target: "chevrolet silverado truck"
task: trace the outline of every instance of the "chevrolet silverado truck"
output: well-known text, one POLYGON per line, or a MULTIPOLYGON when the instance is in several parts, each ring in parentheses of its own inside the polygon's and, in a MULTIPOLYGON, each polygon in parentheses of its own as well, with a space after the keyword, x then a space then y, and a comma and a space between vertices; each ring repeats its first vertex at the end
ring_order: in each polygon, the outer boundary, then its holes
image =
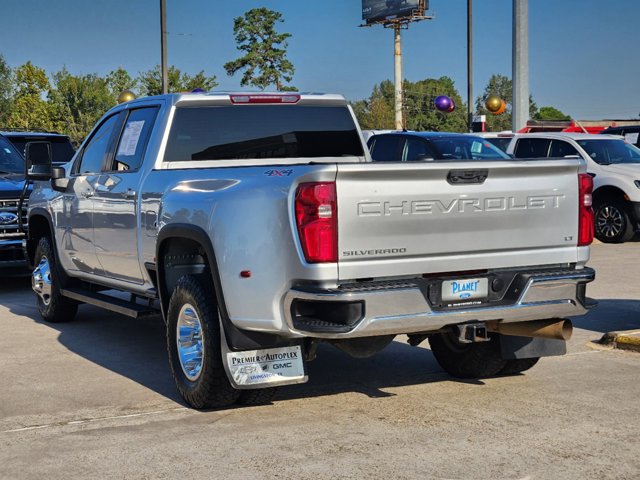
POLYGON ((373 355, 403 333, 414 346, 428 338, 435 358, 450 375, 469 378, 519 373, 533 366, 541 356, 564 354, 572 323, 565 318, 582 314, 587 310, 586 284, 594 279, 594 271, 586 266, 593 234, 593 213, 590 206, 592 180, 580 159, 517 161, 511 159, 414 162, 372 162, 352 110, 342 96, 326 94, 190 93, 148 97, 116 106, 102 118, 67 165, 47 168, 27 155, 28 175, 35 182, 29 203, 27 247, 34 264, 32 284, 40 314, 48 322, 72 321, 80 303, 95 305, 133 317, 162 314, 165 322, 168 356, 178 390, 188 405, 199 408, 268 402, 277 386, 307 381, 306 362, 315 358, 319 342, 328 342, 357 358, 373 355))

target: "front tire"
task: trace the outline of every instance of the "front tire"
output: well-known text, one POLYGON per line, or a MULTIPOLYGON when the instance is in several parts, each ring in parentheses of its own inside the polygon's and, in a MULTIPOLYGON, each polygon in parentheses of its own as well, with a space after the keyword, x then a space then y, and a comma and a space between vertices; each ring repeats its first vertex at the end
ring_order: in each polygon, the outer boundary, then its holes
POLYGON ((40 315, 46 321, 50 323, 59 323, 71 321, 75 318, 78 306, 77 302, 64 296, 60 293, 61 285, 61 279, 57 267, 56 259, 53 245, 48 237, 43 237, 39 240, 34 257, 34 263, 35 267, 32 273, 32 289, 37 293, 37 304, 40 315))
POLYGON ((222 358, 219 316, 214 293, 209 282, 202 277, 187 275, 180 278, 171 296, 167 313, 167 346, 172 373, 178 389, 184 400, 191 406, 198 409, 226 407, 235 403, 240 395, 240 391, 232 387, 227 377, 222 358))
POLYGON ((499 339, 498 335, 492 335, 491 341, 475 343, 462 343, 450 332, 430 335, 429 341, 432 352, 440 365, 446 372, 455 377, 462 378, 484 378, 497 375, 506 365, 507 361, 502 358, 499 339))
POLYGON ((624 204, 616 201, 607 200, 598 205, 595 212, 595 234, 596 238, 604 243, 621 243, 626 242, 632 239, 634 235, 634 228, 630 217, 624 204))

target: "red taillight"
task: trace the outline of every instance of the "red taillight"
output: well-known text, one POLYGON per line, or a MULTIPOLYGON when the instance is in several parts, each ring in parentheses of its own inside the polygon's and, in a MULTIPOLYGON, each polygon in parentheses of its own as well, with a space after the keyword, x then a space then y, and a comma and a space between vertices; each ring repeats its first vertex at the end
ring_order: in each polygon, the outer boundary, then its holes
POLYGON ((337 262, 338 250, 337 217, 336 187, 334 182, 322 182, 320 183, 304 183, 299 186, 296 192, 295 203, 295 213, 298 232, 305 258, 310 263, 316 263, 337 262))
POLYGON ((238 94, 234 95, 230 95, 230 99, 233 104, 296 104, 300 99, 300 95, 294 94, 238 94))
POLYGON ((594 236, 594 213, 592 207, 593 179, 591 175, 587 174, 579 174, 579 213, 578 236, 578 246, 584 246, 589 245, 592 243, 594 236))

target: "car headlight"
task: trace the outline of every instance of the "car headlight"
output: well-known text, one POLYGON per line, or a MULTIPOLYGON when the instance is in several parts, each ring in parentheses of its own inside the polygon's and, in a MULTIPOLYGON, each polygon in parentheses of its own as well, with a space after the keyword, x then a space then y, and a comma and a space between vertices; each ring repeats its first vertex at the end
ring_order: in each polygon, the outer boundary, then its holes
POLYGON ((637 187, 640 188, 640 180, 635 180, 634 182, 637 187))

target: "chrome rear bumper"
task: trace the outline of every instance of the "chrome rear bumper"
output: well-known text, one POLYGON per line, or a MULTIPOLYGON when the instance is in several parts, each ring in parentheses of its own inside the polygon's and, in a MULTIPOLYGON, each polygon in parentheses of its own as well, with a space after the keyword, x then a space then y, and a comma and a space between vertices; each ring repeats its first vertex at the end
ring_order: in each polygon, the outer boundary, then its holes
POLYGON ((565 270, 530 274, 517 299, 509 304, 486 304, 470 307, 434 308, 424 294, 419 281, 373 282, 361 286, 351 285, 336 289, 322 290, 302 287, 291 289, 286 295, 284 301, 285 317, 290 335, 322 338, 352 338, 381 335, 414 333, 436 331, 448 325, 474 321, 501 320, 505 322, 516 322, 552 318, 561 318, 582 315, 587 311, 584 285, 594 280, 596 272, 589 268, 578 270, 565 270), (330 312, 332 305, 338 309, 340 304, 355 306, 355 310, 360 311, 360 317, 350 325, 339 328, 332 328, 329 322, 300 322, 296 315, 296 302, 316 302, 330 312))

